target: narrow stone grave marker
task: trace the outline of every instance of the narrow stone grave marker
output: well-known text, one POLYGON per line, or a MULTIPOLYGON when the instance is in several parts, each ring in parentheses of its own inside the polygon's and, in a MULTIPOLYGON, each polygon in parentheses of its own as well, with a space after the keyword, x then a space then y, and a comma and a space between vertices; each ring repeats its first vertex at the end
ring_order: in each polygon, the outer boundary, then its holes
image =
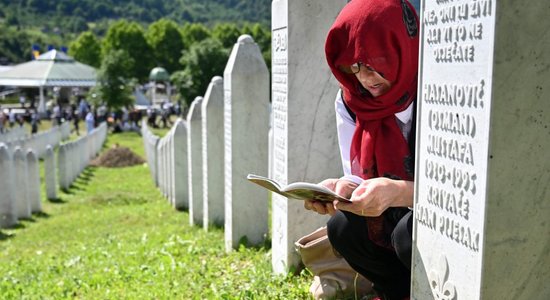
POLYGON ((57 199, 57 182, 56 165, 54 152, 51 146, 49 144, 46 148, 44 159, 44 172, 47 198, 51 200, 57 199))
POLYGON ((187 138, 188 132, 186 122, 178 117, 175 125, 173 150, 175 194, 174 208, 181 210, 189 208, 188 167, 188 161, 187 154, 188 150, 187 143, 188 142, 187 138))
POLYGON ((26 154, 27 166, 28 193, 27 193, 32 214, 33 213, 41 212, 42 208, 41 204, 40 187, 40 178, 38 160, 36 155, 33 150, 29 149, 26 154))
POLYGON ((15 188, 16 204, 16 210, 18 219, 30 219, 32 215, 31 214, 31 206, 29 201, 28 192, 28 176, 26 156, 23 151, 20 147, 16 147, 13 155, 14 167, 15 188))
POLYGON ((203 182, 203 197, 204 201, 203 224, 204 229, 207 230, 209 225, 214 224, 220 226, 224 224, 224 180, 222 175, 224 163, 223 159, 224 151, 223 144, 224 146, 223 115, 223 79, 219 76, 215 76, 209 85, 202 103, 202 120, 203 182))
POLYGON ((8 148, 2 143, 0 143, 0 215, 0 228, 5 228, 13 226, 17 223, 16 201, 15 194, 15 184, 13 176, 13 164, 11 154, 8 148))
POLYGON ((247 173, 267 174, 268 160, 267 154, 268 134, 269 76, 268 69, 258 46, 250 36, 242 35, 234 46, 224 72, 224 160, 225 186, 224 190, 225 212, 225 247, 227 252, 238 246, 240 241, 246 240, 250 245, 258 245, 264 241, 268 232, 268 198, 267 191, 252 184, 246 180, 247 173))
POLYGON ((201 136, 202 132, 201 127, 201 108, 203 97, 196 97, 192 103, 187 116, 188 134, 188 145, 189 191, 189 207, 190 221, 191 225, 202 225, 203 221, 203 207, 202 160, 202 140, 201 136))
POLYGON ((69 173, 68 150, 68 146, 66 145, 61 145, 58 150, 58 166, 59 184, 60 188, 66 190, 69 188, 70 184, 69 173))

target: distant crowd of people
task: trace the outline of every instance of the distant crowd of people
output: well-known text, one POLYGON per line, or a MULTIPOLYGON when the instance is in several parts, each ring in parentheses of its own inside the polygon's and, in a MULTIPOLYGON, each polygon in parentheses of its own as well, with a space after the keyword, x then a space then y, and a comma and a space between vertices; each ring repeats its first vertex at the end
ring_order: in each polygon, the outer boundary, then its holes
POLYGON ((53 107, 51 113, 52 125, 58 125, 64 122, 72 122, 74 127, 73 130, 79 136, 79 121, 82 120, 86 123, 86 131, 89 132, 103 122, 107 122, 108 126, 115 132, 135 129, 140 127, 139 123, 142 117, 141 111, 135 108, 131 109, 124 107, 115 111, 110 111, 104 104, 97 107, 92 106, 83 98, 79 100, 78 104, 67 105, 62 107, 58 104, 53 107))
MULTIPOLYGON (((114 132, 118 132, 130 130, 136 130, 140 128, 140 123, 143 116, 143 112, 136 108, 124 107, 115 111, 110 111, 104 104, 96 107, 90 105, 83 97, 75 103, 62 105, 58 103, 47 109, 46 114, 47 118, 51 120, 53 126, 60 125, 65 122, 71 122, 73 126, 71 131, 80 136, 79 122, 83 121, 86 127, 86 131, 89 132, 103 122, 107 122, 108 127, 114 132)), ((25 123, 29 123, 31 130, 31 134, 37 133, 41 118, 38 114, 34 106, 26 108, 23 104, 21 107, 0 109, 0 134, 16 126, 24 126, 25 123)), ((166 101, 158 107, 150 107, 145 111, 148 126, 155 128, 168 128, 172 126, 170 119, 173 115, 180 116, 182 111, 180 103, 173 104, 166 101)))
POLYGON ((147 114, 147 123, 149 127, 156 128, 160 128, 159 123, 162 124, 162 128, 167 128, 172 126, 172 123, 169 118, 173 115, 180 116, 182 112, 181 110, 181 106, 179 102, 174 105, 166 101, 161 104, 159 109, 153 107, 149 107, 146 112, 147 114), (160 122, 157 121, 160 117, 160 122))
POLYGON ((29 109, 25 109, 23 113, 17 113, 15 109, 9 107, 6 112, 5 110, 0 108, 0 134, 5 132, 12 128, 17 126, 22 127, 26 121, 28 123, 31 125, 31 133, 36 133, 38 130, 38 125, 40 121, 37 114, 34 110, 29 109))

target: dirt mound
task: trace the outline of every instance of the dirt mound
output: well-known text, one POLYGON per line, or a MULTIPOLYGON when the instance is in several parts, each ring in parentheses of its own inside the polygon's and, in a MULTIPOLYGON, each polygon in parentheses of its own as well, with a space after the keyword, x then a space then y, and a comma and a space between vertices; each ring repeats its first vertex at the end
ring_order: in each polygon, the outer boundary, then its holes
POLYGON ((94 166, 114 168, 119 167, 124 167, 142 164, 146 161, 126 147, 121 147, 116 145, 111 148, 98 157, 91 161, 90 165, 94 166))

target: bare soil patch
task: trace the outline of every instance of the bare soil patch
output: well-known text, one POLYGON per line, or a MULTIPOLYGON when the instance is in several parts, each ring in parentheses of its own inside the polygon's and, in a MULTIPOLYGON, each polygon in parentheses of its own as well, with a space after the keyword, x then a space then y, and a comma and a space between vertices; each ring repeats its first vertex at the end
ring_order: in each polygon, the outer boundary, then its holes
POLYGON ((125 167, 143 164, 145 160, 126 147, 121 147, 115 144, 112 148, 106 151, 96 158, 91 161, 90 165, 95 166, 112 168, 125 167))

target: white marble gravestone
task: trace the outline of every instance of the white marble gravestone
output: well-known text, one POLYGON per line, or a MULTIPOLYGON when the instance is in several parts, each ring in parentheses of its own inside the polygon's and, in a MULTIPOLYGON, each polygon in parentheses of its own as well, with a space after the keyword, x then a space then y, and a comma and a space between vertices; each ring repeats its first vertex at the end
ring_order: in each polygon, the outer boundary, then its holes
POLYGON ((149 135, 149 144, 148 146, 151 152, 151 154, 147 156, 151 158, 148 162, 149 165, 152 170, 152 175, 155 185, 157 186, 159 185, 158 180, 158 170, 159 168, 158 163, 158 159, 157 146, 159 141, 159 137, 155 135, 151 135, 150 137, 149 135))
POLYGON ((156 170, 157 168, 157 175, 158 187, 160 190, 162 194, 163 192, 163 162, 162 147, 162 143, 163 143, 161 138, 159 138, 156 147, 157 165, 156 170))
POLYGON ((162 138, 159 143, 160 147, 160 159, 161 165, 161 192, 162 192, 164 196, 166 196, 168 176, 167 171, 167 167, 166 146, 166 139, 162 138))
POLYGON ((13 159, 15 186, 16 211, 18 219, 27 218, 27 219, 31 218, 31 206, 29 201, 28 192, 28 174, 26 156, 23 151, 20 147, 16 147, 13 153, 13 159))
POLYGON ((240 241, 244 238, 249 244, 257 245, 264 241, 268 232, 268 196, 267 191, 247 181, 246 177, 248 173, 267 175, 268 169, 268 136, 269 74, 268 69, 258 46, 249 35, 242 35, 234 46, 224 72, 224 166, 225 182, 224 186, 225 216, 224 223, 226 252, 238 247, 240 241))
POLYGON ((214 224, 220 226, 224 224, 224 185, 223 170, 224 162, 223 157, 224 153, 223 108, 224 101, 223 97, 223 78, 219 76, 214 76, 209 85, 202 103, 202 126, 203 192, 203 226, 206 231, 209 225, 214 224))
POLYGON ((27 166, 27 170, 28 190, 27 194, 30 205, 31 211, 32 213, 41 212, 42 208, 41 204, 40 185, 40 178, 38 160, 37 156, 33 150, 29 149, 26 154, 27 166))
POLYGON ((412 286, 412 299, 550 299, 550 188, 550 79, 550 25, 548 0, 537 0, 526 3, 515 1, 475 0, 453 1, 425 0, 423 8, 420 79, 419 83, 417 148, 415 189, 412 286))
POLYGON ((68 155, 69 153, 67 144, 63 145, 61 145, 58 150, 58 166, 59 184, 60 188, 66 190, 70 186, 69 171, 69 167, 70 163, 68 161, 68 155))
MULTIPOLYGON (((327 32, 347 0, 329 1, 306 0, 300 1, 274 0, 272 3, 272 98, 273 120, 273 150, 272 167, 273 177, 284 185, 297 181, 318 182, 327 178, 337 178, 343 175, 337 140, 334 106, 334 100, 338 90, 338 86, 326 62, 324 51, 324 45, 327 32)), ((301 259, 295 251, 294 242, 302 236, 326 224, 328 218, 305 210, 302 202, 277 195, 272 195, 272 265, 276 273, 286 273, 289 267, 298 263, 301 259)))
POLYGON ((158 178, 158 157, 157 148, 159 137, 153 134, 148 127, 145 119, 142 120, 141 132, 143 139, 144 146, 147 158, 147 164, 150 170, 152 179, 153 179, 155 186, 159 187, 158 178))
POLYGON ((169 139, 166 135, 164 138, 163 136, 164 144, 163 150, 165 169, 165 186, 164 190, 165 196, 168 201, 170 201, 170 165, 169 144, 169 139))
POLYGON ((16 201, 15 194, 15 184, 13 176, 13 165, 11 153, 4 143, 0 143, 0 215, 0 228, 5 228, 13 226, 17 223, 16 201))
POLYGON ((175 188, 176 190, 175 184, 176 186, 175 180, 174 165, 175 167, 174 160, 174 138, 175 126, 172 126, 171 130, 170 131, 170 137, 168 142, 169 146, 168 150, 169 162, 169 170, 170 188, 169 193, 170 197, 170 202, 172 206, 175 206, 175 188))
POLYGON ((57 199, 57 182, 56 165, 54 152, 51 146, 47 144, 46 151, 44 157, 44 173, 47 199, 54 200, 52 199, 57 199))
POLYGON ((175 125, 173 149, 173 159, 174 163, 173 170, 174 174, 175 190, 174 208, 181 210, 189 208, 188 167, 187 146, 187 136, 188 132, 186 123, 183 119, 179 118, 176 121, 175 125))
POLYGON ((188 161, 189 203, 190 225, 202 225, 203 221, 203 188, 202 163, 201 112, 203 97, 196 97, 191 104, 187 117, 188 135, 188 161))
POLYGON ((165 138, 167 137, 163 137, 163 146, 162 150, 163 156, 163 168, 164 172, 163 173, 164 175, 163 192, 167 200, 169 199, 169 181, 170 183, 169 174, 169 167, 168 139, 165 138))

